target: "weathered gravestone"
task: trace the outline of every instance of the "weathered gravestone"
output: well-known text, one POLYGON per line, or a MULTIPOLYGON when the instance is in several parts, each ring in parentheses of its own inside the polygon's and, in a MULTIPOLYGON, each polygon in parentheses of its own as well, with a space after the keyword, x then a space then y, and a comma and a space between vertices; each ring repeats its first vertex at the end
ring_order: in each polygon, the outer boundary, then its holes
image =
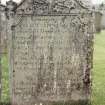
POLYGON ((7 13, 8 11, 7 18, 9 19, 8 30, 9 35, 10 53, 10 60, 11 68, 10 66, 11 76, 11 95, 12 105, 29 105, 46 104, 51 105, 49 104, 59 103, 63 104, 68 103, 69 105, 72 103, 79 105, 79 101, 88 101, 90 98, 91 85, 90 72, 92 68, 93 42, 93 14, 84 3, 78 0, 49 0, 51 1, 43 0, 24 0, 18 5, 11 1, 7 2, 7 13))

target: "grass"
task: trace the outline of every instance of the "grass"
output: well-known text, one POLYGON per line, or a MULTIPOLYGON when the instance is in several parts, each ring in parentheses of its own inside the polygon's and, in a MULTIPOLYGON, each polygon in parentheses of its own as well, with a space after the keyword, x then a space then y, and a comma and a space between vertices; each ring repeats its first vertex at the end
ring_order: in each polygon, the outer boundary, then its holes
MULTIPOLYGON (((105 89, 104 91, 105 87, 105 31, 103 31, 99 34, 95 35, 95 39, 94 52, 94 70, 93 68, 92 72, 93 86, 92 87, 93 91, 92 89, 92 105, 105 105, 105 89)), ((9 100, 9 91, 8 87, 9 89, 8 76, 9 76, 8 73, 8 69, 7 56, 3 56, 2 62, 3 68, 3 78, 2 80, 4 84, 3 85, 3 89, 4 89, 2 93, 3 93, 2 96, 2 101, 4 102, 8 102, 9 100)))
POLYGON ((102 33, 96 35, 95 38, 94 53, 94 68, 92 72, 93 83, 93 87, 91 88, 93 88, 92 99, 92 105, 105 105, 105 89, 104 91, 105 87, 105 31, 100 32, 102 33))
POLYGON ((10 99, 9 98, 9 79, 8 81, 9 78, 8 65, 7 55, 4 55, 2 58, 2 69, 3 67, 2 76, 2 99, 1 97, 2 102, 4 102, 8 103, 10 99))

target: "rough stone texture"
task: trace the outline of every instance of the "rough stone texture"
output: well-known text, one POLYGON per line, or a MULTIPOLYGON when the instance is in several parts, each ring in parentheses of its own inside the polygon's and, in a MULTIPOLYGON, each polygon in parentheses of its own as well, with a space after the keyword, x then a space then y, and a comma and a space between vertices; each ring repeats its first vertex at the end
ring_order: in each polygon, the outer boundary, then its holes
POLYGON ((7 16, 9 20, 8 29, 9 36, 10 54, 10 60, 11 68, 10 66, 11 74, 11 97, 13 105, 37 105, 35 104, 43 105, 41 104, 50 105, 57 104, 58 102, 63 104, 74 103, 81 101, 85 101, 90 99, 91 86, 91 82, 90 75, 92 67, 93 47, 93 16, 91 11, 86 7, 84 5, 80 0, 51 0, 50 2, 42 0, 34 0, 34 2, 30 0, 25 0, 19 5, 15 8, 13 4, 9 2, 7 8, 8 13, 7 16), (11 7, 11 10, 8 8, 11 7))

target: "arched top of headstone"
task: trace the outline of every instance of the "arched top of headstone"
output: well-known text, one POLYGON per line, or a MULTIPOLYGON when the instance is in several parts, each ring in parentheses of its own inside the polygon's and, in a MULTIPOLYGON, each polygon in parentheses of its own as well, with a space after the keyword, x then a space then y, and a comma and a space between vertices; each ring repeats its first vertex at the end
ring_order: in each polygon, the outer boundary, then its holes
POLYGON ((18 5, 16 10, 17 14, 29 14, 42 15, 46 15, 51 14, 49 15, 54 14, 63 14, 78 13, 83 13, 87 11, 88 11, 91 6, 91 2, 90 4, 89 0, 22 0, 20 4, 18 5))

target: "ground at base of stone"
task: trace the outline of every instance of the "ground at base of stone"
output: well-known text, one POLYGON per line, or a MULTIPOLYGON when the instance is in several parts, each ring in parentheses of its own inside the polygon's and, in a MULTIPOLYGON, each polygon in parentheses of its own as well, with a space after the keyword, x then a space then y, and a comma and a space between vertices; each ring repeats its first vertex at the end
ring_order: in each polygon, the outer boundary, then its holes
MULTIPOLYGON (((42 105, 91 105, 91 102, 87 101, 81 101, 74 103, 75 102, 69 103, 71 102, 64 103, 58 102, 60 103, 56 102, 58 103, 47 103, 42 105)), ((0 103, 0 105, 12 105, 9 103, 0 103)), ((39 104, 38 103, 38 105, 39 105, 39 104)))
POLYGON ((42 105, 91 105, 91 102, 89 101, 78 101, 76 102, 64 102, 66 103, 62 102, 60 102, 54 103, 56 102, 50 103, 46 103, 42 105))
POLYGON ((0 105, 12 105, 9 103, 0 103, 0 105))

